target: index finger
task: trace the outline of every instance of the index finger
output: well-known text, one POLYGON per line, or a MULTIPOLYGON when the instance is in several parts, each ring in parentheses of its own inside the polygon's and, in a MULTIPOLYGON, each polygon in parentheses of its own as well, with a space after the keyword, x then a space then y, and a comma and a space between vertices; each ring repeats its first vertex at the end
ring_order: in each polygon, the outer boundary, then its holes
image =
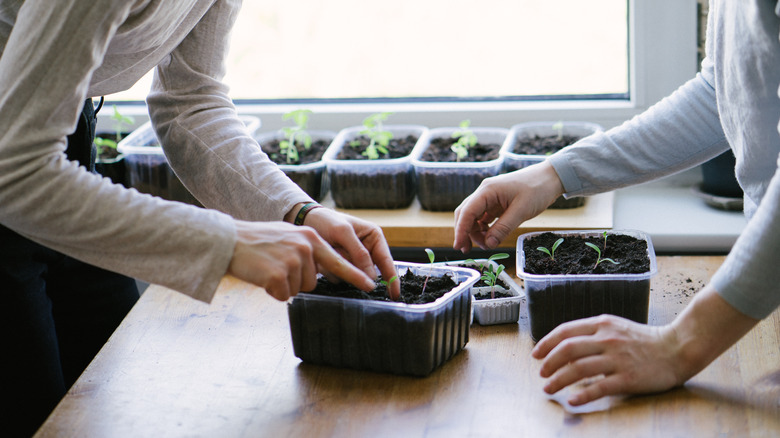
POLYGON ((364 272, 353 265, 339 254, 329 245, 321 239, 315 244, 313 256, 315 260, 323 269, 328 271, 339 278, 365 291, 370 291, 376 288, 376 283, 364 272))

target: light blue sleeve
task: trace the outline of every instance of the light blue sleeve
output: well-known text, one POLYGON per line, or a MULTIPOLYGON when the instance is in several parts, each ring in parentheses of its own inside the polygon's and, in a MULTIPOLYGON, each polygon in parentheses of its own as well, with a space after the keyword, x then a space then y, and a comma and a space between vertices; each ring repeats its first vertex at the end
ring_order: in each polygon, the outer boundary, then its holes
POLYGON ((652 180, 688 169, 719 155, 729 147, 722 129, 716 105, 715 91, 711 84, 712 64, 705 60, 702 65, 703 71, 680 87, 676 91, 641 114, 613 129, 587 137, 553 155, 548 159, 562 180, 567 196, 580 196, 596 194, 652 180))

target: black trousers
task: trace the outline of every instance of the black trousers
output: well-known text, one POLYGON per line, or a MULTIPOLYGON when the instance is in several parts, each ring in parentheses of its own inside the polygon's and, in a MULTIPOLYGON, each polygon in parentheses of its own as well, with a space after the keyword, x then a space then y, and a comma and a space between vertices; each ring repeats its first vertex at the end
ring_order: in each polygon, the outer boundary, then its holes
MULTIPOLYGON (((0 396, 3 402, 0 411, 0 434, 4 436, 32 436, 51 411, 101 348, 139 297, 134 279, 89 265, 33 242, 5 227, 0 226, 0 396)), ((68 158, 94 170, 94 139, 96 116, 91 99, 85 103, 77 131, 68 137, 68 158)))

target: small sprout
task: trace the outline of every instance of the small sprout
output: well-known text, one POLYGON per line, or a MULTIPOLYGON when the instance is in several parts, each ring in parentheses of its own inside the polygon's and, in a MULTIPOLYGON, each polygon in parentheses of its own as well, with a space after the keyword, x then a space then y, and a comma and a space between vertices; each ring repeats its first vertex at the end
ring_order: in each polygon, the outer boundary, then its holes
POLYGON ((603 233, 604 243, 604 250, 606 253, 607 243, 607 232, 606 229, 603 233))
POLYGON ((470 123, 470 120, 462 120, 459 125, 459 129, 452 133, 452 138, 457 138, 457 141, 451 146, 451 150, 456 153, 457 161, 459 161, 468 155, 469 148, 475 146, 478 141, 477 137, 469 127, 470 123))
POLYGON ((601 257, 602 253, 600 248, 594 244, 590 242, 587 242, 584 244, 590 247, 596 251, 598 255, 597 260, 594 266, 594 270, 601 262, 607 261, 614 264, 619 264, 621 263, 617 262, 610 258, 603 258, 601 257))
POLYGON ((495 299, 495 286, 498 278, 505 268, 503 264, 499 264, 495 272, 493 272, 493 268, 492 264, 488 264, 487 269, 483 273, 481 278, 491 289, 491 299, 495 299))
POLYGON ((496 253, 489 257, 486 265, 478 262, 473 259, 468 259, 464 260, 464 264, 473 264, 478 266, 479 270, 482 275, 481 278, 487 285, 491 287, 491 299, 495 298, 495 293, 494 288, 499 275, 506 267, 502 264, 499 263, 495 273, 493 270, 492 261, 505 259, 511 256, 507 253, 496 253))
POLYGON ((121 114, 118 109, 117 105, 113 105, 113 114, 110 118, 114 121, 115 135, 115 139, 109 139, 98 137, 94 138, 94 143, 98 150, 99 155, 105 154, 105 151, 109 149, 116 149, 119 141, 122 139, 122 132, 125 125, 129 126, 133 124, 134 120, 132 117, 121 114))
POLYGON ((380 284, 385 285, 383 286, 388 286, 395 281, 398 280, 398 276, 396 275, 394 276, 388 280, 380 280, 380 284))
POLYGON ((563 139, 563 133, 564 125, 562 121, 558 121, 558 122, 552 125, 552 129, 557 132, 557 140, 560 140, 559 141, 563 139))
POLYGON ((286 127, 282 129, 286 139, 279 143, 281 153, 287 157, 287 163, 291 164, 299 162, 299 152, 296 140, 303 143, 305 149, 309 149, 311 145, 312 141, 311 135, 306 131, 309 117, 312 111, 305 109, 299 109, 284 114, 282 118, 284 120, 292 119, 295 124, 293 127, 286 127))
POLYGON ((425 289, 427 285, 427 282, 430 277, 430 274, 432 271, 435 258, 434 252, 430 248, 426 248, 424 249, 428 256, 431 266, 431 270, 425 280, 423 286, 421 293, 424 293, 425 289))
MULTIPOLYGON (((363 135, 369 139, 369 143, 362 155, 366 156, 369 160, 379 159, 381 154, 387 154, 390 140, 394 137, 392 133, 383 129, 383 122, 393 113, 387 112, 382 112, 366 117, 363 122, 364 129, 359 132, 359 135, 363 135)), ((360 145, 360 140, 353 140, 349 145, 353 147, 360 145)))
POLYGON ((549 249, 545 247, 537 247, 537 250, 547 254, 553 262, 555 260, 554 258, 554 254, 556 250, 561 244, 564 240, 563 238, 559 238, 559 239, 555 241, 552 245, 550 249, 549 249))

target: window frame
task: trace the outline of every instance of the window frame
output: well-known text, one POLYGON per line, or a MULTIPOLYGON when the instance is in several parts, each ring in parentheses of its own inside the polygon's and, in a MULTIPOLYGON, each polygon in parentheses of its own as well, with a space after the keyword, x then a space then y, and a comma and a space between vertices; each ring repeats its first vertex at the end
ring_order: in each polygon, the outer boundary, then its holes
MULTIPOLYGON (((365 117, 374 113, 388 111, 393 113, 392 124, 421 124, 429 127, 454 126, 465 118, 471 119, 472 126, 493 126, 510 127, 517 123, 529 121, 576 120, 595 122, 609 129, 642 112, 696 75, 698 69, 697 52, 697 28, 698 16, 696 0, 628 0, 629 99, 550 99, 503 101, 419 101, 309 102, 251 103, 236 101, 238 113, 260 117, 263 131, 273 131, 286 125, 281 116, 291 110, 305 108, 312 110, 317 115, 311 119, 310 128, 334 130, 361 124, 365 117)), ((125 114, 134 116, 136 127, 149 119, 144 103, 107 102, 121 104, 125 114)), ((98 129, 110 129, 110 121, 99 118, 98 129)))

